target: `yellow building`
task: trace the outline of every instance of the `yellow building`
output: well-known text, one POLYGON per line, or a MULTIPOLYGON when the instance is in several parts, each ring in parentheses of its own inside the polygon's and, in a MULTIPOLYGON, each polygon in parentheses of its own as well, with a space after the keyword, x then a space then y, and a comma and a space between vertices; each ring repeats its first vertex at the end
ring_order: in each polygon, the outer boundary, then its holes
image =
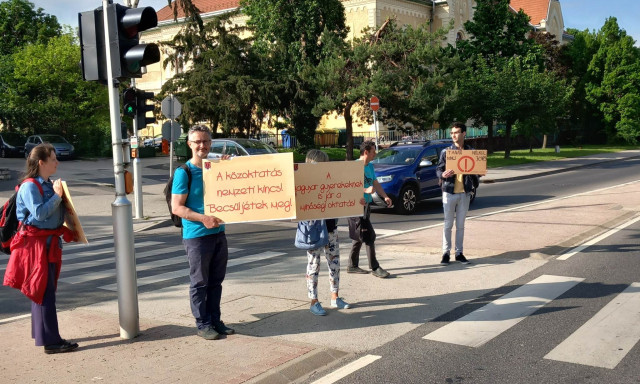
MULTIPOLYGON (((467 38, 463 26, 465 22, 472 19, 476 2, 471 0, 342 0, 345 11, 346 24, 350 30, 350 39, 367 27, 374 30, 390 18, 396 18, 398 24, 416 26, 429 22, 433 31, 453 21, 453 27, 447 36, 447 42, 454 44, 458 40, 467 38)), ((530 23, 533 28, 551 33, 562 43, 564 24, 559 0, 511 0, 511 8, 515 12, 521 9, 531 17, 530 23)), ((158 24, 156 28, 143 32, 141 40, 147 42, 167 41, 173 38, 180 30, 184 21, 184 13, 179 9, 178 20, 174 21, 173 10, 167 6, 157 11, 158 24)), ((168 52, 161 52, 161 62, 147 67, 147 73, 136 83, 139 88, 157 93, 165 82, 175 74, 177 69, 184 70, 180 63, 176 65, 170 65, 163 69, 162 64, 168 52)), ((239 9, 239 0, 192 0, 201 12, 201 16, 204 22, 213 17, 239 9)), ((333 114, 324 116, 320 123, 320 128, 345 128, 344 117, 333 114)), ((354 134, 362 134, 366 136, 373 136, 374 128, 368 124, 363 124, 354 120, 354 134)), ((240 15, 233 21, 239 25, 246 25, 246 16, 240 15)), ((148 137, 160 133, 159 126, 149 127, 148 137)), ((379 124, 381 132, 385 131, 384 124, 379 124)), ((384 107, 384 100, 380 103, 384 107)))

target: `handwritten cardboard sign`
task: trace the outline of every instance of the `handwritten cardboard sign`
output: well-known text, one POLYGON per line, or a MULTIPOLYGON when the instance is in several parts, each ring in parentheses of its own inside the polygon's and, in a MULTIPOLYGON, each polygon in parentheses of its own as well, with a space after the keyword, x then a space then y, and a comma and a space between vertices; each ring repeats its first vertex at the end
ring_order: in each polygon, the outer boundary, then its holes
POLYGON ((62 180, 63 192, 63 201, 66 209, 65 214, 65 220, 64 225, 68 227, 71 231, 77 234, 77 242, 81 243, 88 244, 88 241, 86 237, 78 216, 74 207, 68 187, 66 182, 62 180))
POLYGON ((470 174, 485 175, 487 166, 487 150, 454 150, 448 149, 446 152, 446 170, 453 169, 456 174, 470 174))
POLYGON ((364 163, 360 161, 342 161, 338 162, 331 162, 295 164, 296 220, 309 220, 344 217, 361 216, 363 208, 360 204, 360 200, 363 196, 364 181, 364 163))
POLYGON ((204 207, 204 215, 215 216, 227 223, 252 222, 295 218, 296 211, 293 158, 293 153, 235 157, 228 160, 203 161, 204 207))

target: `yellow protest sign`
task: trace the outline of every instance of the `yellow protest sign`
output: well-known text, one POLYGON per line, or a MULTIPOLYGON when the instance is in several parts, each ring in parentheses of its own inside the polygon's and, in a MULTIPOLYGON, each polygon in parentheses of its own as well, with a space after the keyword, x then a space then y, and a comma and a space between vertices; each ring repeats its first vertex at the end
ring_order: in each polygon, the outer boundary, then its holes
POLYGON ((485 175, 487 166, 487 150, 458 150, 446 149, 446 169, 448 170, 452 169, 457 174, 468 174, 485 175))
POLYGON ((66 181, 62 181, 63 191, 63 202, 65 206, 65 220, 64 225, 68 227, 71 231, 75 233, 76 235, 77 242, 81 243, 88 244, 88 241, 86 237, 78 216, 72 201, 71 197, 66 181))
POLYGON ((204 207, 204 215, 215 216, 227 223, 250 222, 296 218, 293 158, 293 153, 278 154, 234 157, 228 160, 203 161, 204 207))
POLYGON ((363 207, 359 203, 363 196, 364 178, 364 163, 360 161, 341 161, 331 162, 295 164, 296 220, 309 220, 344 217, 361 216, 363 207))

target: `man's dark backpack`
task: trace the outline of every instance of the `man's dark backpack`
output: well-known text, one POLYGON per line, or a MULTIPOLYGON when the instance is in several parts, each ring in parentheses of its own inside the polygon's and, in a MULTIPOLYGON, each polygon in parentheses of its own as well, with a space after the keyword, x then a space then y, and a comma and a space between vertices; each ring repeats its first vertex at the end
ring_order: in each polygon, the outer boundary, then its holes
MULTIPOLYGON (((165 187, 164 192, 169 210, 170 215, 174 226, 178 227, 182 227, 182 219, 178 216, 172 213, 172 209, 171 202, 172 194, 173 174, 169 179, 165 187)), ((184 164, 175 169, 181 168, 185 171, 188 177, 188 190, 190 190, 192 177, 191 172, 188 165, 184 164)), ((174 173, 175 176, 175 170, 174 173)))
MULTIPOLYGON (((4 203, 0 218, 0 252, 7 254, 10 254, 10 245, 14 236, 18 231, 20 224, 17 218, 17 194, 20 184, 15 187, 15 193, 11 196, 9 200, 4 203)), ((41 184, 36 179, 28 178, 22 182, 32 182, 37 186, 42 196, 44 196, 43 190, 41 184)))

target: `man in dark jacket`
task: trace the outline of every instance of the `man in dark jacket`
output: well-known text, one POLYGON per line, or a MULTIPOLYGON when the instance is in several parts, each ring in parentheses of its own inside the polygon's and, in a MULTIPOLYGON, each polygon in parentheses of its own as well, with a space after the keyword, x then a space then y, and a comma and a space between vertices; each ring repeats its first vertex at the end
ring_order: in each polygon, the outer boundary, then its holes
MULTIPOLYGON (((464 264, 469 264, 463 253, 464 228, 466 217, 470 202, 471 193, 478 184, 479 180, 477 175, 456 174, 454 170, 445 170, 446 166, 446 150, 441 152, 436 172, 441 182, 443 207, 444 211, 443 245, 442 244, 443 254, 441 265, 448 265, 450 261, 451 239, 452 230, 454 219, 456 224, 455 255, 455 260, 464 264)), ((466 135, 466 126, 460 122, 453 122, 450 134, 453 141, 453 145, 447 149, 463 150, 473 149, 463 143, 466 135)))

